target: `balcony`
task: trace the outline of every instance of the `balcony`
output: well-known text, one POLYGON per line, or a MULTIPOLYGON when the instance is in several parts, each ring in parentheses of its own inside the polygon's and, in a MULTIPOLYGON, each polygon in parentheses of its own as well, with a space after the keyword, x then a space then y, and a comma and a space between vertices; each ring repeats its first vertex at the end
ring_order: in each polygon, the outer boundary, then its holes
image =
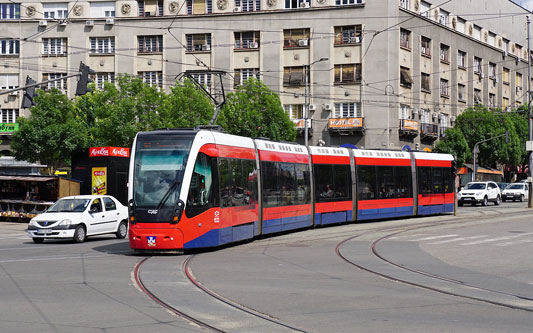
POLYGON ((439 137, 441 138, 445 137, 445 131, 451 127, 442 127, 442 125, 439 129, 439 137))
POLYGON ((328 130, 331 135, 364 135, 365 130, 364 125, 364 117, 358 117, 356 118, 329 118, 328 125, 328 130))
POLYGON ((426 123, 421 123, 420 126, 420 132, 421 140, 425 140, 432 141, 436 140, 439 136, 439 134, 438 125, 434 124, 426 123))
POLYGON ((399 132, 400 137, 413 138, 417 137, 419 133, 419 122, 417 121, 409 120, 405 119, 401 119, 400 121, 399 132))
MULTIPOLYGON (((293 122, 295 127, 297 130, 297 135, 299 136, 303 136, 305 131, 305 126, 304 128, 305 120, 303 119, 292 119, 293 122)), ((312 120, 311 119, 307 119, 308 131, 308 135, 311 136, 313 135, 312 122, 312 120)))

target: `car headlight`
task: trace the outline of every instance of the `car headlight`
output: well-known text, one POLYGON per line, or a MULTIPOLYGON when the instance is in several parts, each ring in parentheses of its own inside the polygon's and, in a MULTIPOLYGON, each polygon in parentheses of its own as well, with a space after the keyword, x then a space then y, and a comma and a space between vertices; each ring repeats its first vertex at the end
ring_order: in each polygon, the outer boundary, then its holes
POLYGON ((462 195, 461 195, 460 191, 457 195, 457 198, 460 199, 462 195))
POLYGON ((37 226, 37 223, 33 220, 35 219, 31 219, 29 223, 29 226, 37 226))
POLYGON ((477 197, 482 197, 483 195, 483 193, 481 192, 477 193, 474 195, 477 197))
POLYGON ((72 224, 72 220, 68 219, 63 219, 65 220, 61 220, 59 223, 59 225, 70 225, 72 224))

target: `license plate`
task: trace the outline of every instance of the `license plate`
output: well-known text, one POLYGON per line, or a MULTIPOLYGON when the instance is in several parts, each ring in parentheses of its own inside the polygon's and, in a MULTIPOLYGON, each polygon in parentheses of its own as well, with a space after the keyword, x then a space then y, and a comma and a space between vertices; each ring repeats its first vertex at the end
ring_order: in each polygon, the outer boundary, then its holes
POLYGON ((37 233, 44 234, 49 234, 53 232, 53 230, 49 229, 39 229, 38 228, 37 233))
POLYGON ((462 200, 467 201, 471 200, 471 198, 465 198, 462 200))

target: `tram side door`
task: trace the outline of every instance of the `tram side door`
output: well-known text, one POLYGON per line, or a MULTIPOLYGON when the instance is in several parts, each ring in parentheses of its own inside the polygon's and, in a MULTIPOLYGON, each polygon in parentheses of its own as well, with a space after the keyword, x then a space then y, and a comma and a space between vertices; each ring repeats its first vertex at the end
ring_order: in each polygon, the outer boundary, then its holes
POLYGON ((444 212, 445 198, 445 172, 444 168, 435 167, 432 168, 433 192, 433 198, 432 203, 433 205, 434 213, 440 213, 444 212))

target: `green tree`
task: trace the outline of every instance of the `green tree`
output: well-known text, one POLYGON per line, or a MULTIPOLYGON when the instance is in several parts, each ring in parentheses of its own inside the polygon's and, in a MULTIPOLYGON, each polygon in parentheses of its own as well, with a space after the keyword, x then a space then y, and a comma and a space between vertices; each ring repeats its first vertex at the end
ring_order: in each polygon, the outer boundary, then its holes
POLYGON ((214 106, 210 99, 192 82, 186 78, 183 83, 178 83, 173 87, 170 88, 170 93, 165 98, 159 111, 159 115, 161 120, 161 127, 172 128, 179 128, 194 127, 200 125, 207 125, 211 119, 214 112, 214 106))
POLYGON ((450 154, 455 156, 457 162, 457 166, 460 167, 464 165, 464 163, 469 163, 471 160, 471 150, 470 150, 466 139, 460 129, 454 127, 446 130, 444 138, 437 142, 434 151, 440 153, 445 153, 450 154))
POLYGON ((248 80, 241 86, 237 87, 236 91, 228 94, 226 103, 223 107, 218 117, 217 124, 221 125, 228 133, 251 137, 267 137, 273 140, 281 140, 294 141, 296 137, 296 130, 294 125, 285 112, 282 106, 278 95, 271 91, 265 84, 258 80, 252 78, 248 80))
POLYGON ((523 105, 518 109, 513 112, 504 113, 504 116, 510 120, 514 125, 519 140, 521 156, 519 164, 525 165, 529 163, 528 161, 529 153, 525 149, 525 142, 529 140, 528 108, 527 105, 523 105))
POLYGON ((27 118, 22 117, 18 118, 19 130, 13 134, 11 146, 16 159, 42 163, 48 165, 50 174, 60 166, 69 165, 72 153, 86 146, 88 138, 84 126, 76 119, 74 106, 67 96, 56 89, 52 89, 48 92, 39 91, 34 100, 37 104, 30 109, 31 115, 27 118))

